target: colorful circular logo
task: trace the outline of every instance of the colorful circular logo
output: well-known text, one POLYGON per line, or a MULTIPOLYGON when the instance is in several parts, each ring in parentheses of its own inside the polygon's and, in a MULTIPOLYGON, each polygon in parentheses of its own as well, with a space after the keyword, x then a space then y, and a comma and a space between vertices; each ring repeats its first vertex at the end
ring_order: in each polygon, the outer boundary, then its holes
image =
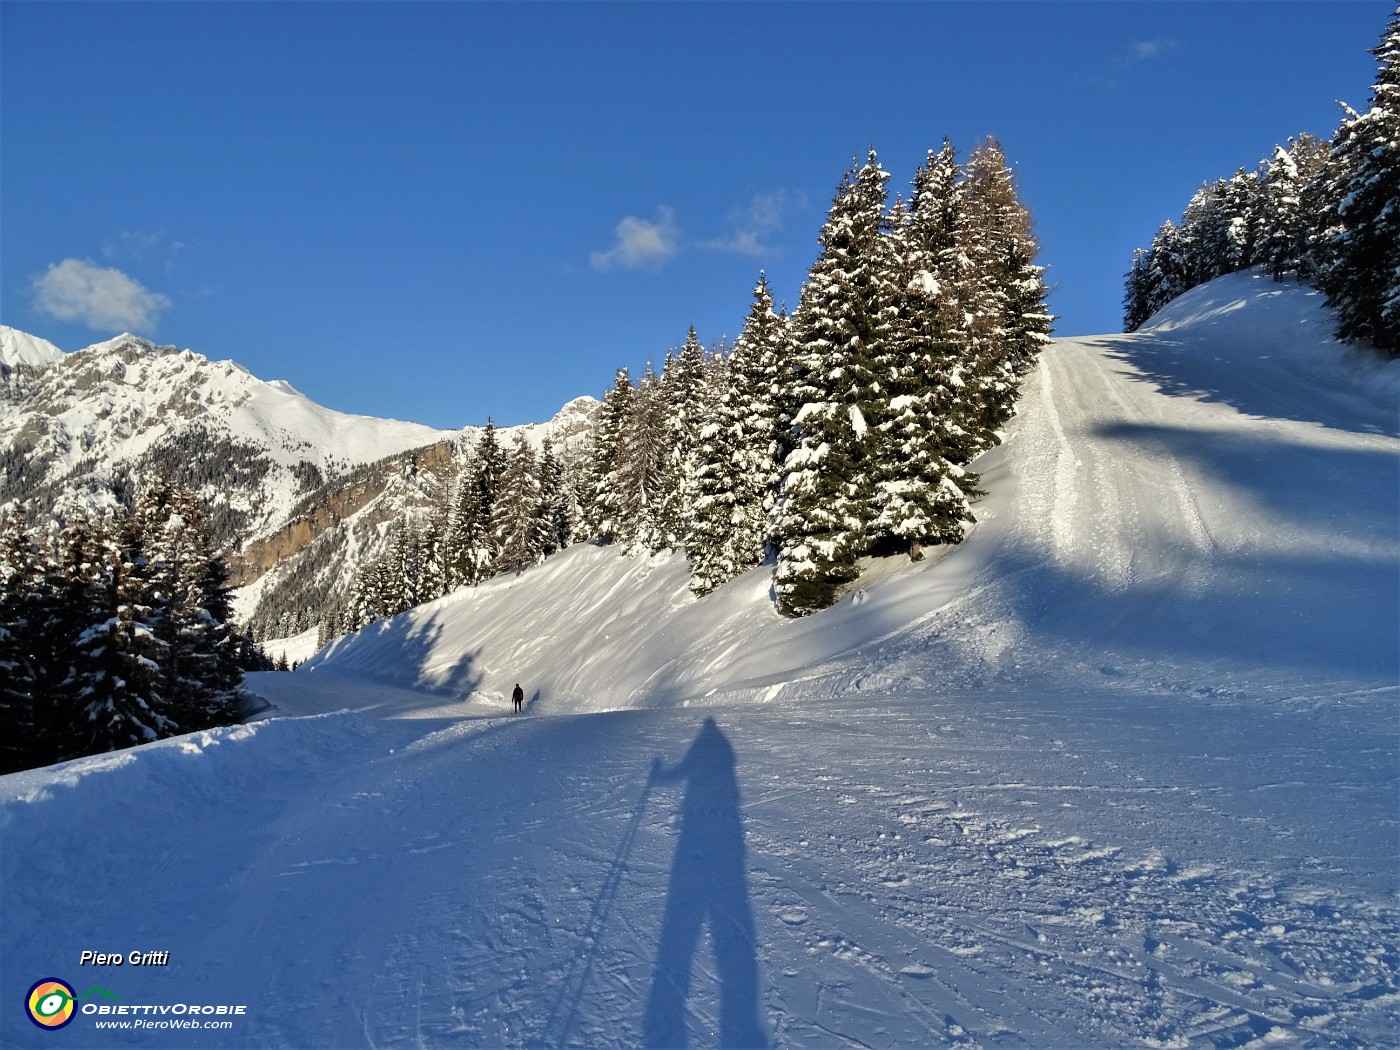
POLYGON ((46 1029, 57 1029, 65 1026, 72 1021, 75 1014, 74 989, 62 980, 50 978, 36 982, 26 996, 26 1005, 29 1017, 36 1025, 46 1029))

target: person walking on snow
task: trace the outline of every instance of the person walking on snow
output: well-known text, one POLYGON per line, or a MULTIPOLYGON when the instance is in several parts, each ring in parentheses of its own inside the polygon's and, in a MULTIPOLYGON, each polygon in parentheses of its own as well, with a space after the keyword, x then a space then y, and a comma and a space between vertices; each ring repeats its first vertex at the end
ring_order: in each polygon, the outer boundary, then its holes
POLYGON ((521 686, 518 682, 513 689, 512 698, 515 712, 521 712, 524 698, 524 694, 521 686))

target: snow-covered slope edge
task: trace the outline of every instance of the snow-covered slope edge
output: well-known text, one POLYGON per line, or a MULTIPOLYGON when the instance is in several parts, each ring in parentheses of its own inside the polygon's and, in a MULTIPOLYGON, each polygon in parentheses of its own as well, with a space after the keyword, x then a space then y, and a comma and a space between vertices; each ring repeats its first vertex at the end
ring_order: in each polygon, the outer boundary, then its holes
POLYGON ((1140 686, 1181 692, 1273 695, 1279 685, 1325 691, 1329 682, 1392 686, 1397 664, 1397 443, 1390 384, 1400 364, 1369 365, 1331 341, 1317 295, 1247 274, 1225 277, 1186 294, 1138 334, 1056 341, 1026 383, 1021 407, 1005 443, 976 463, 991 494, 976 510, 979 521, 968 541, 911 568, 898 559, 884 564, 834 609, 796 622, 772 612, 766 570, 755 570, 701 602, 690 597, 680 557, 628 558, 606 548, 579 547, 520 577, 498 579, 345 638, 310 662, 307 670, 365 675, 405 685, 501 698, 518 679, 537 691, 544 710, 579 710, 693 702, 719 695, 767 696, 844 690, 857 684, 966 686, 994 679, 1014 686, 1067 675, 1091 682, 1134 677, 1140 686))

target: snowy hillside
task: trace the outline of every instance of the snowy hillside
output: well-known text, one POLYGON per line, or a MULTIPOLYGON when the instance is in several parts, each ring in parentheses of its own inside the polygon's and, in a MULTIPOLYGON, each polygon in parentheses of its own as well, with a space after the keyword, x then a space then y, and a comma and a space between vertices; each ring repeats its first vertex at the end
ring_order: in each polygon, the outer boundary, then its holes
POLYGON ((514 675, 535 682, 550 710, 630 708, 713 696, 757 698, 841 692, 876 673, 886 684, 961 686, 996 679, 1133 679, 1137 688, 1238 693, 1343 677, 1387 685, 1396 671, 1396 407, 1400 400, 1400 363, 1368 367, 1332 342, 1316 294, 1237 274, 1187 293, 1141 334, 1058 341, 1028 383, 1008 441, 975 464, 992 495, 978 506, 974 539, 910 567, 900 558, 874 566, 864 586, 830 613, 793 622, 772 612, 767 570, 755 570, 702 602, 689 596, 680 559, 624 560, 611 548, 578 547, 519 578, 499 578, 343 639, 311 663, 319 669, 373 676, 409 687, 451 688, 466 659, 489 684, 514 675))
MULTIPOLYGON (((78 1013, 70 1033, 89 1046, 533 1046, 664 1045, 1108 1047, 1384 1046, 1400 1024, 1397 879, 1397 670, 1400 666, 1400 467, 1396 363, 1381 368, 1333 344, 1315 294, 1237 274, 1187 293, 1136 334, 1056 340, 1029 377, 1005 442, 974 464, 989 491, 969 540, 918 565, 880 561, 837 607, 796 622, 776 616, 760 569, 697 601, 676 558, 624 558, 608 548, 577 547, 533 570, 457 593, 338 642, 297 673, 254 677, 278 718, 0 779, 6 914, 0 994, 16 1002, 43 976, 110 989, 124 1004, 244 1003, 229 1030, 99 1031, 100 1013, 78 1013), (160 970, 79 967, 83 949, 170 951, 160 970), (506 713, 515 682, 526 690, 525 716, 506 713)), ((0 1043, 35 1047, 54 1039, 13 1010, 0 1016, 0 1043)))

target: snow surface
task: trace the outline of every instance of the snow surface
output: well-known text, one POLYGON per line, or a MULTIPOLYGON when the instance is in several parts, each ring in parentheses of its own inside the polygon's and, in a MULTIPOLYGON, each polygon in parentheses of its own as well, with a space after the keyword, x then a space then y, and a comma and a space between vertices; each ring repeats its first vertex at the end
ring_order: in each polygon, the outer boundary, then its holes
POLYGON ((62 350, 48 341, 5 325, 0 325, 0 366, 11 367, 18 365, 27 365, 38 369, 59 361, 65 356, 62 350))
POLYGON ((229 1031, 100 1031, 83 1015, 61 1036, 41 1031, 14 1009, 0 1011, 0 1044, 19 1046, 620 1046, 643 1045, 1181 1047, 1393 1045, 1400 1017, 1400 952, 1397 948, 1397 670, 1400 666, 1400 447, 1392 366, 1371 366, 1330 342, 1316 295, 1239 274, 1193 290, 1135 335, 1055 341, 1030 377, 1004 443, 975 464, 990 492, 969 541, 917 564, 877 561, 836 608, 798 622, 776 616, 762 570, 694 600, 680 558, 623 558, 613 550, 579 546, 524 574, 458 593, 337 643, 296 673, 251 676, 280 717, 0 779, 1 1000, 14 1004, 43 976, 111 989, 123 1003, 244 1003, 229 1031), (166 968, 79 968, 81 950, 169 950, 166 968), (527 695, 525 716, 506 713, 516 680, 527 695))

